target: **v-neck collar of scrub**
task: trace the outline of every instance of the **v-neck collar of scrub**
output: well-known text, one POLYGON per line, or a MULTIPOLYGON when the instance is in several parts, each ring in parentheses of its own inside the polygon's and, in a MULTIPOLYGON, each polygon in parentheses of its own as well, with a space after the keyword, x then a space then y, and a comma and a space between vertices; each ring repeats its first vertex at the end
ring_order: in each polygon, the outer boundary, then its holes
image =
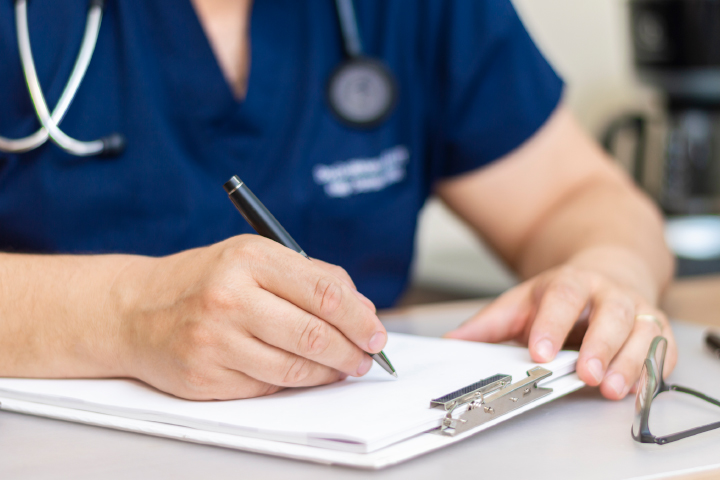
MULTIPOLYGON (((200 24, 213 53, 217 64, 220 69, 233 96, 238 104, 242 104, 246 95, 249 78, 249 72, 251 57, 250 25, 252 24, 253 0, 249 0, 246 4, 246 11, 240 13, 239 17, 246 16, 244 20, 240 25, 241 30, 235 32, 247 37, 242 39, 239 46, 245 51, 247 56, 245 68, 242 72, 238 71, 233 73, 243 76, 235 79, 239 84, 233 85, 231 80, 227 78, 227 72, 225 72, 221 61, 215 48, 216 44, 206 28, 211 26, 205 24, 200 13, 202 6, 200 0, 190 0, 190 4, 200 24)), ((227 40, 234 41, 239 40, 236 38, 230 39, 220 38, 222 44, 227 40)), ((240 68, 240 64, 234 64, 229 66, 236 69, 240 68)), ((216 18, 208 18, 210 22, 217 20, 216 18)), ((235 61, 240 61, 236 57, 235 61)), ((239 55, 243 53, 238 51, 239 55)))
MULTIPOLYGON (((289 20, 292 16, 275 14, 270 1, 255 1, 251 9, 249 26, 250 50, 249 72, 245 98, 240 100, 236 98, 224 75, 204 29, 190 0, 182 0, 176 4, 178 21, 173 31, 178 41, 192 47, 184 49, 179 45, 179 55, 182 60, 169 62, 175 70, 173 86, 183 98, 183 102, 192 98, 187 107, 193 108, 192 115, 208 122, 239 121, 242 127, 254 130, 267 128, 280 104, 284 91, 292 87, 288 73, 297 58, 297 44, 288 36, 296 31, 297 25, 279 23, 289 20), (186 69, 196 69, 202 74, 194 75, 186 69)), ((290 2, 278 8, 287 8, 295 2, 290 2)))

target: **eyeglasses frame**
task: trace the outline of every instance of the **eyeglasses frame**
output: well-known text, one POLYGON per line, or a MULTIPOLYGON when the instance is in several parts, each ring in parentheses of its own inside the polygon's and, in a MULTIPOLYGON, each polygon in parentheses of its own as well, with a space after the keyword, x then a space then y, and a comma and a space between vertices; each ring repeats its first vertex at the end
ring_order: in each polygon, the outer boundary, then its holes
MULTIPOLYGON (((658 336, 653 339, 643 366, 648 372, 648 381, 654 391, 653 395, 645 401, 641 412, 639 433, 635 435, 634 424, 631 428, 631 435, 637 441, 643 443, 651 443, 662 445, 680 440, 697 434, 720 428, 720 421, 682 431, 674 434, 663 436, 656 436, 651 434, 649 428, 649 415, 652 402, 661 392, 674 391, 691 395, 695 397, 720 407, 720 401, 705 395, 695 390, 683 386, 666 384, 663 378, 663 368, 667 346, 667 341, 663 336, 658 336), (657 367, 652 363, 656 356, 657 350, 662 342, 662 358, 657 367)), ((637 388, 636 402, 648 389, 637 388)))

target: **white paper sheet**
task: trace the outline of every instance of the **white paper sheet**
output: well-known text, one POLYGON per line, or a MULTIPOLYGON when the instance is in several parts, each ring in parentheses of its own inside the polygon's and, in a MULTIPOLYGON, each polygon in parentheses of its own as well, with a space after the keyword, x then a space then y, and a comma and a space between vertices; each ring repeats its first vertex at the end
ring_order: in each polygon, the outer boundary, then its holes
MULTIPOLYGON (((444 411, 429 408, 429 401, 497 373, 512 374, 514 381, 525 377, 525 372, 534 366, 525 348, 421 337, 391 333, 385 351, 398 371, 399 379, 394 379, 375 364, 368 375, 321 387, 286 390, 264 398, 219 402, 196 402, 184 400, 160 392, 140 382, 129 380, 54 380, 0 379, 0 397, 150 422, 159 422, 211 432, 313 446, 358 453, 372 452, 438 426, 444 411)), ((561 352, 555 360, 544 366, 554 372, 553 380, 574 370, 577 352, 561 352)))
MULTIPOLYGON (((536 401, 462 434, 452 437, 439 435, 432 433, 424 433, 370 453, 354 453, 295 444, 193 429, 186 427, 114 416, 0 397, 0 409, 26 414, 41 416, 74 422, 203 444, 326 464, 333 464, 370 469, 379 469, 394 465, 455 443, 480 432, 583 387, 584 383, 573 373, 542 384, 553 389, 553 393, 536 401)), ((534 432, 527 432, 530 436, 534 432)))

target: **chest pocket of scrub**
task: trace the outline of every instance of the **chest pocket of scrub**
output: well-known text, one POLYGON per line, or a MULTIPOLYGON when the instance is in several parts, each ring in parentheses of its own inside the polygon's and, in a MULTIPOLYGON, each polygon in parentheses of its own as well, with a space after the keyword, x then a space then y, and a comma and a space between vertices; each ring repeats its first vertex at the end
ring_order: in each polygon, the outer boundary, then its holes
POLYGON ((382 151, 377 157, 363 158, 355 158, 330 164, 317 164, 313 167, 312 174, 314 182, 321 187, 328 198, 343 198, 377 192, 403 181, 407 176, 408 165, 410 156, 407 146, 399 145, 382 151))

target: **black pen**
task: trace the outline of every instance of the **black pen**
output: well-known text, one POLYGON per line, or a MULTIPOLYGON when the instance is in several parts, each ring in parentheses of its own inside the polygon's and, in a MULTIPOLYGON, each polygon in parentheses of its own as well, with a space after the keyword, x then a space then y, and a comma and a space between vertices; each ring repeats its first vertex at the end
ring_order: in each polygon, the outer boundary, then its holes
MULTIPOLYGON (((234 176, 224 184, 224 188, 232 202, 244 218, 259 235, 275 241, 295 251, 309 259, 307 255, 271 213, 243 182, 236 176, 234 176)), ((386 371, 397 378, 396 372, 386 355, 382 351, 376 354, 367 353, 386 371)))

